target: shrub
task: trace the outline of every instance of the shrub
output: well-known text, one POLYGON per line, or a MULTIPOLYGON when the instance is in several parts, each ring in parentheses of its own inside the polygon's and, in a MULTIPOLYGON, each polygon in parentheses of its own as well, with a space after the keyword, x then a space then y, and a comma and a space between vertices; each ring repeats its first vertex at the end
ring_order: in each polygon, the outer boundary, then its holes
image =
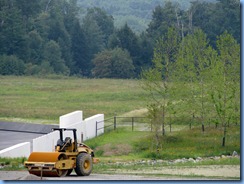
POLYGON ((133 62, 128 51, 124 50, 120 48, 116 48, 112 50, 106 50, 96 55, 96 56, 93 60, 94 68, 92 69, 92 73, 94 77, 103 78, 132 78, 134 75, 134 67, 133 62))
POLYGON ((23 75, 25 71, 25 65, 23 61, 15 56, 11 55, 12 56, 3 55, 1 56, 0 57, 0 74, 3 75, 23 75))

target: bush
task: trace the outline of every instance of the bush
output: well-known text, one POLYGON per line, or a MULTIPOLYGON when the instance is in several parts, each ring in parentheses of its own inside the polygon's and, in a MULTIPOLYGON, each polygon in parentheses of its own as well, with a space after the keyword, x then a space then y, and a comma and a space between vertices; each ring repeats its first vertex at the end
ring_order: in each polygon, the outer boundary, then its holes
POLYGON ((23 61, 15 56, 11 55, 12 56, 3 55, 1 56, 0 57, 0 74, 3 75, 23 75, 25 72, 25 65, 23 61))
POLYGON ((105 50, 96 55, 94 59, 93 60, 94 68, 92 69, 92 73, 94 77, 103 78, 124 78, 124 79, 128 78, 132 78, 134 75, 134 67, 133 62, 128 51, 124 50, 120 48, 116 48, 112 50, 105 50))

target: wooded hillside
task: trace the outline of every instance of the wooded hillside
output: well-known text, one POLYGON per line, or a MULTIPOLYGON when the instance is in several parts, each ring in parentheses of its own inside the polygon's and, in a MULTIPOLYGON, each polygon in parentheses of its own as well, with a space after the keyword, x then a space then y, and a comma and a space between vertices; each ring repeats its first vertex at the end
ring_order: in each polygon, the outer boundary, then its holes
MULTIPOLYGON (((153 51, 157 42, 167 35, 169 28, 173 28, 179 37, 179 43, 183 43, 184 38, 195 33, 195 31, 201 29, 206 35, 210 46, 216 49, 216 41, 225 31, 229 34, 240 44, 240 2, 236 0, 200 1, 189 2, 188 0, 180 1, 162 1, 162 5, 158 5, 160 1, 154 0, 114 1, 60 0, 0 0, 0 75, 45 75, 49 74, 74 75, 83 77, 116 78, 140 78, 141 70, 148 68, 152 65, 153 51), (131 27, 130 17, 137 17, 134 22, 144 22, 142 32, 139 29, 135 31, 135 27, 131 27), (96 7, 91 7, 93 1, 93 5, 107 8, 106 10, 96 7), (117 28, 116 15, 121 25, 117 28), (121 16, 128 20, 124 25, 121 16), (89 5, 91 8, 86 9, 89 5)), ((176 51, 173 56, 176 57, 178 53, 176 51)))
MULTIPOLYGON (((152 17, 152 13, 155 8, 155 7, 159 5, 164 6, 168 0, 118 0, 114 1, 110 0, 78 0, 78 6, 82 8, 81 15, 82 18, 85 14, 87 8, 98 7, 104 10, 110 15, 112 15, 114 19, 114 23, 116 27, 121 27, 126 23, 130 26, 133 31, 138 34, 146 30, 150 22, 152 17)), ((170 0, 173 4, 177 4, 177 6, 181 9, 186 11, 190 8, 192 0, 170 0)), ((216 0, 202 0, 205 2, 209 2, 216 3, 216 0)))

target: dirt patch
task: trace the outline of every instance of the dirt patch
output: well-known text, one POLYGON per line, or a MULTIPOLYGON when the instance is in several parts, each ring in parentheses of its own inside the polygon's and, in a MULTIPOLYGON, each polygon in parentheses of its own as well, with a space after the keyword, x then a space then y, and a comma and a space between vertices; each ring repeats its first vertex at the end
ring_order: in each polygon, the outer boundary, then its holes
POLYGON ((95 150, 95 152, 102 152, 102 155, 105 156, 113 156, 126 155, 132 152, 132 147, 130 145, 126 144, 119 144, 115 145, 111 144, 105 144, 105 145, 97 147, 95 150))
POLYGON ((128 112, 122 115, 122 117, 137 117, 135 116, 141 117, 145 116, 148 111, 146 108, 141 108, 143 109, 139 109, 128 112))

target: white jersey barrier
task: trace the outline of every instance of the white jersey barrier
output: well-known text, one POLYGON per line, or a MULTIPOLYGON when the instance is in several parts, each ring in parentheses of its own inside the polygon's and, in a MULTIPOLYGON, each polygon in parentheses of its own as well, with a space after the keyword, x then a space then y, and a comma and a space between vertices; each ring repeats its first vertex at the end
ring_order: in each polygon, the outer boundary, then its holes
MULTIPOLYGON (((98 136, 99 135, 105 132, 102 128, 97 132, 97 122, 102 121, 104 120, 104 116, 103 114, 99 114, 91 117, 84 120, 82 120, 82 111, 77 111, 70 113, 60 117, 60 128, 73 128, 77 129, 77 141, 80 142, 96 137, 96 131, 98 136)), ((59 133, 57 130, 46 135, 33 139, 33 152, 37 152, 39 151, 44 152, 49 151, 53 151, 55 150, 55 146, 57 143, 58 138, 59 140, 59 133)), ((73 132, 71 131, 65 131, 64 134, 63 138, 64 140, 66 136, 67 137, 73 138, 73 132)), ((103 123, 99 124, 100 127, 104 127, 103 123)))
POLYGON ((28 157, 30 153, 30 142, 26 142, 18 144, 17 144, 8 148, 4 149, 0 151, 0 157, 7 157, 11 158, 22 157, 28 157))
MULTIPOLYGON (((59 121, 59 127, 62 128, 73 128, 77 129, 77 141, 80 142, 93 138, 97 135, 100 135, 104 133, 104 115, 102 114, 98 114, 96 115, 83 120, 83 112, 81 111, 76 111, 62 116, 60 116, 59 121), (97 122, 103 122, 98 124, 97 122)), ((49 133, 40 137, 33 139, 33 150, 29 149, 31 147, 29 142, 16 145, 0 151, 0 157, 28 157, 31 152, 51 152, 55 150, 55 147, 59 138, 59 134, 58 130, 53 132, 49 133)), ((63 138, 65 139, 65 137, 69 137, 73 139, 73 132, 71 131, 65 131, 64 134, 63 138)))

